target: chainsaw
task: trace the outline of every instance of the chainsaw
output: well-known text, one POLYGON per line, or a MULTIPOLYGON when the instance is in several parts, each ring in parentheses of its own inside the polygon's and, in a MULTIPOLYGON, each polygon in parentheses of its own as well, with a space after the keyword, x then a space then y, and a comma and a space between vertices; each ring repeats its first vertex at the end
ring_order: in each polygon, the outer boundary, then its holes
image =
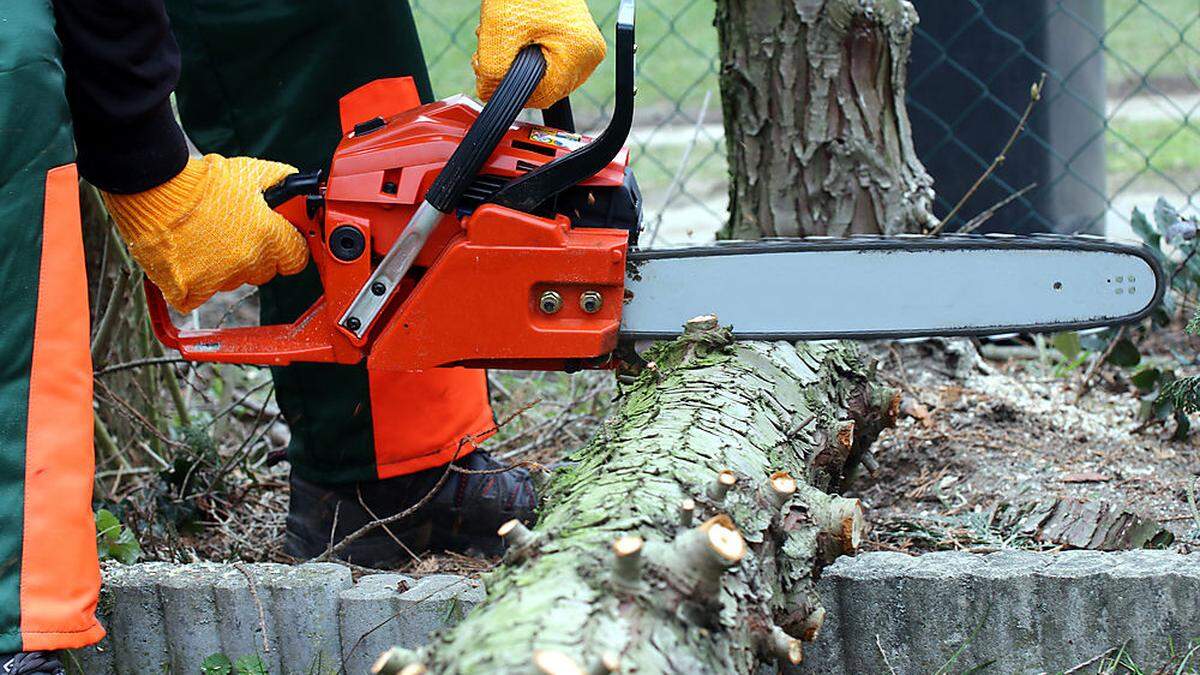
POLYGON ((160 290, 146 282, 156 336, 189 360, 269 365, 298 362, 361 363, 372 373, 454 367, 562 370, 611 367, 636 340, 672 338, 690 318, 714 314, 740 338, 762 340, 869 339, 1079 330, 1139 321, 1151 311, 1166 290, 1161 266, 1145 247, 1083 236, 968 236, 775 239, 672 249, 638 249, 643 203, 624 144, 633 121, 635 89, 634 1, 621 0, 615 42, 615 106, 607 127, 594 139, 577 134, 567 98, 543 112, 543 125, 516 121, 547 68, 540 47, 525 47, 486 106, 461 96, 423 105, 410 78, 377 79, 341 99, 342 138, 326 171, 295 173, 263 194, 304 236, 323 283, 324 294, 292 324, 184 331, 174 324, 160 290))

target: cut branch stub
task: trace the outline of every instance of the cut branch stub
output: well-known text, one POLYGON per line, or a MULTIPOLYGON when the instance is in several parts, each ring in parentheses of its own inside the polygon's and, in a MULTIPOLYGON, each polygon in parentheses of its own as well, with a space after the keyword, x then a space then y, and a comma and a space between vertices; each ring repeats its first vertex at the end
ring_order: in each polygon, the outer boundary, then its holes
POLYGON ((550 471, 542 467, 530 467, 529 476, 531 481, 536 491, 540 493, 544 490, 552 475, 550 471))
POLYGON ((517 519, 513 519, 504 523, 497 529, 497 534, 504 539, 510 548, 522 548, 531 544, 534 540, 534 536, 530 530, 517 519))
POLYGON ((615 540, 612 545, 614 556, 613 578, 616 584, 627 588, 637 587, 641 585, 641 554, 644 544, 643 538, 635 536, 624 536, 615 540))
POLYGON ((856 426, 854 420, 843 420, 838 423, 836 434, 836 439, 840 448, 846 451, 851 450, 853 446, 855 429, 856 426))
POLYGON ((679 522, 682 527, 691 527, 694 521, 696 506, 695 500, 691 498, 686 498, 680 502, 678 511, 679 515, 679 522))
POLYGON ((782 628, 776 625, 769 632, 764 634, 760 640, 760 648, 766 655, 793 665, 799 665, 803 659, 803 650, 801 640, 794 638, 786 633, 782 628))
POLYGON ((702 524, 698 530, 706 535, 709 549, 720 557, 721 567, 730 567, 741 561, 747 550, 745 540, 727 515, 718 515, 702 524))
POLYGON ((720 324, 716 315, 701 315, 688 320, 684 325, 684 335, 693 335, 717 329, 720 324))
POLYGON ((786 471, 779 471, 772 474, 769 479, 772 500, 777 508, 781 508, 797 492, 797 484, 795 479, 786 471))
POLYGON ((425 675, 427 668, 422 664, 415 661, 416 657, 415 653, 407 649, 394 647, 381 654, 371 668, 371 673, 375 675, 425 675))
POLYGON ((727 493, 737 483, 737 476, 731 471, 727 469, 719 472, 715 478, 710 484, 707 491, 708 497, 715 502, 719 503, 723 501, 727 493))
POLYGON ((826 613, 824 607, 818 606, 809 614, 802 625, 802 632, 801 637, 803 641, 811 642, 816 639, 823 624, 826 613))
POLYGON ((588 671, 589 675, 605 675, 616 672, 620 669, 621 662, 619 655, 614 652, 606 652, 592 663, 588 671))
POLYGON ((820 532, 819 545, 823 558, 830 561, 841 555, 849 555, 858 551, 865 532, 866 522, 860 499, 837 497, 829 497, 822 503, 812 505, 811 514, 820 532))
POLYGON ((673 557, 668 563, 669 569, 676 575, 691 582, 696 592, 704 596, 714 596, 720 589, 721 576, 725 570, 735 565, 743 559, 747 551, 745 540, 727 515, 718 515, 699 526, 681 533, 673 542, 673 557))

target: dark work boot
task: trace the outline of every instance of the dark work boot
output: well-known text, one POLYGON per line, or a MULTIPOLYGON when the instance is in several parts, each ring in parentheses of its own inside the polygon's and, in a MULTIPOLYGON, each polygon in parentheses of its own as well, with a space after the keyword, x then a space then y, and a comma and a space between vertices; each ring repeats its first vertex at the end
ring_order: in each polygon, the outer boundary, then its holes
POLYGON ((52 652, 34 651, 0 656, 0 674, 5 675, 65 675, 65 670, 56 656, 52 652))
MULTIPOLYGON (((403 487, 389 488, 389 481, 376 481, 345 485, 328 486, 310 482, 296 476, 294 471, 290 478, 290 496, 283 552, 297 559, 306 560, 322 555, 329 547, 371 522, 403 511, 415 502, 403 487)), ((366 567, 381 569, 395 568, 413 560, 415 555, 429 549, 431 525, 428 515, 414 513, 397 522, 371 530, 364 536, 350 543, 335 555, 339 559, 366 567)))
MULTIPOLYGON (((518 468, 502 472, 473 474, 452 471, 438 492, 421 508, 387 528, 415 555, 429 550, 495 555, 504 552, 503 540, 495 533, 501 524, 515 518, 532 524, 537 498, 527 470, 518 468)), ((284 552, 301 560, 316 557, 327 549, 331 540, 336 542, 377 518, 382 519, 413 507, 435 487, 447 468, 441 466, 402 476, 344 486, 323 486, 293 476, 284 552)), ((396 567, 413 559, 381 526, 339 551, 338 557, 363 567, 382 568, 396 567)), ((505 466, 480 449, 454 463, 465 471, 494 471, 505 466)))
MULTIPOLYGON (((502 554, 506 545, 496 532, 502 524, 515 518, 531 526, 536 519, 537 495, 528 469, 518 468, 497 472, 506 466, 485 452, 479 450, 453 463, 465 471, 492 473, 451 473, 446 483, 423 510, 429 512, 433 525, 431 547, 436 550, 467 552, 473 551, 488 555, 502 554)), ((434 478, 434 483, 441 470, 439 467, 434 478)))

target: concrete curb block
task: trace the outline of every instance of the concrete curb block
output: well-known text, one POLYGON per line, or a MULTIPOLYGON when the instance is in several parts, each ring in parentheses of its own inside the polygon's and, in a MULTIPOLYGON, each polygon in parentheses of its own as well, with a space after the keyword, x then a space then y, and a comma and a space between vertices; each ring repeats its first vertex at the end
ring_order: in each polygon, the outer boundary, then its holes
MULTIPOLYGON (((893 553, 874 553, 843 559, 826 569, 819 587, 828 612, 820 637, 806 648, 804 673, 933 673, 958 654, 949 670, 959 672, 990 663, 981 672, 1009 673, 1053 671, 1069 668, 1124 643, 1135 662, 1153 669, 1200 634, 1200 553, 1187 556, 1158 551, 1034 553, 1012 551, 981 555, 937 553, 914 557, 893 553)), ((258 654, 270 673, 365 673, 378 654, 392 645, 414 647, 425 643, 433 632, 456 623, 484 597, 479 581, 452 575, 433 575, 417 580, 398 574, 373 574, 353 581, 348 569, 337 564, 243 565, 146 563, 132 566, 107 566, 99 613, 111 635, 96 646, 74 652, 73 670, 91 675, 198 672, 203 659, 219 652, 232 660, 258 654)))
POLYGON ((947 552, 911 557, 896 553, 873 553, 842 559, 826 569, 819 587, 829 613, 819 638, 806 649, 804 672, 836 673, 895 672, 899 674, 936 672, 953 657, 949 672, 966 672, 977 666, 985 673, 1018 673, 1066 670, 1123 644, 1136 664, 1153 671, 1176 653, 1186 652, 1189 641, 1200 639, 1200 554, 1182 555, 1159 551, 1102 552, 1072 551, 1053 554, 1007 551, 983 555, 947 552))

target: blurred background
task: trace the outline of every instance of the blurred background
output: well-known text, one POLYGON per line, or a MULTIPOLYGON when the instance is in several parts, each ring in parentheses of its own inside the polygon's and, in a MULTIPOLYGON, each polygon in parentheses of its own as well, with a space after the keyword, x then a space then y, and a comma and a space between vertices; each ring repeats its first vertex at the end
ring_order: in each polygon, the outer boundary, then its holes
MULTIPOLYGON (((1007 161, 968 202, 961 215, 965 220, 1019 191, 1023 194, 989 222, 986 231, 1059 231, 1131 236, 1130 219, 1134 206, 1150 213, 1158 196, 1166 197, 1185 214, 1197 212, 1200 185, 1200 0, 913 0, 921 16, 909 69, 909 108, 917 151, 936 181, 939 217, 945 215, 1000 152, 1028 103, 1030 86, 1046 73, 1047 85, 1026 132, 1007 156, 1007 161)), ((638 0, 638 120, 631 139, 637 174, 646 197, 647 223, 662 218, 661 244, 708 240, 726 221, 726 166, 718 80, 719 64, 713 0, 638 0)), ((474 50, 478 3, 412 0, 437 96, 473 91, 473 76, 467 65, 474 50)), ((573 101, 582 131, 603 127, 612 87, 611 62, 606 62, 573 101)), ((610 0, 590 0, 594 15, 610 41, 617 3, 610 0)))

